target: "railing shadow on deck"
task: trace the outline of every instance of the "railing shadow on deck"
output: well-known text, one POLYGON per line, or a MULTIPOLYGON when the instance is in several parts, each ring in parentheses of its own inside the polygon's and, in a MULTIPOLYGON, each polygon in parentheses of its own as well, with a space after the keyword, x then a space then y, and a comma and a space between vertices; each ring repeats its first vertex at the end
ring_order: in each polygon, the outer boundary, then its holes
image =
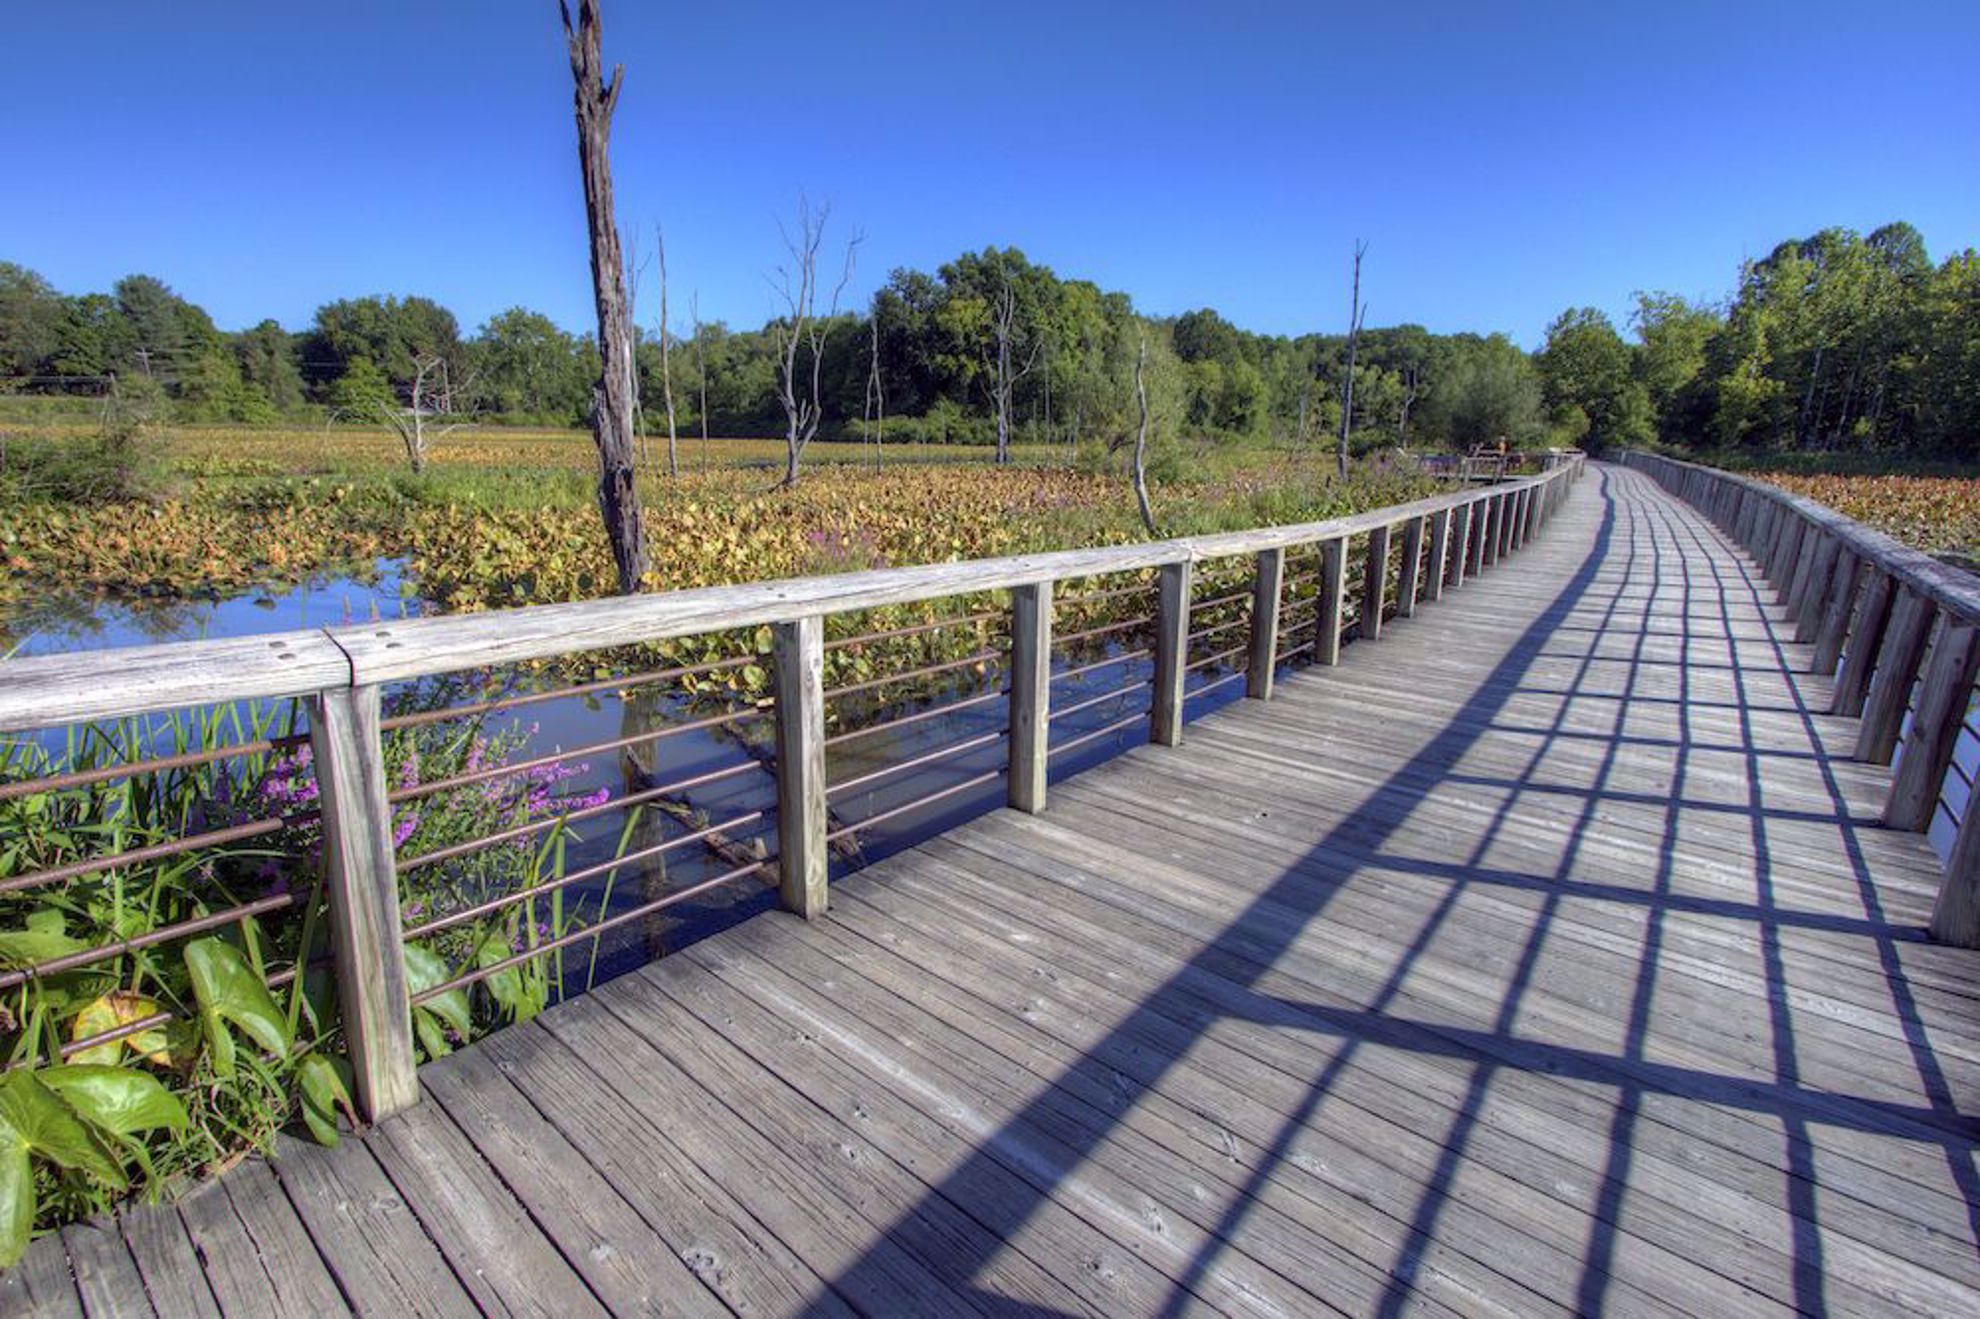
MULTIPOLYGON (((1473 1070, 1436 1166, 1413 1211, 1379 1306, 1383 1315, 1399 1314, 1409 1300, 1495 1076, 1507 1068, 1602 1084, 1616 1091, 1606 1163, 1582 1252, 1576 1311, 1598 1312, 1608 1295, 1639 1122, 1648 1095, 1679 1097, 1777 1121, 1789 1139, 1784 1197, 1790 1222, 1793 1304, 1812 1313, 1823 1309, 1825 1272, 1810 1124, 1906 1137, 1940 1146, 1973 1214, 1980 1197, 1969 1155, 1975 1127, 1955 1106, 1897 959, 1896 947, 1921 936, 1886 920, 1861 846, 1847 853, 1867 916, 1859 919, 1797 912, 1781 906, 1765 859, 1769 810, 1751 801, 1745 811, 1759 857, 1753 903, 1698 899, 1673 891, 1682 798, 1668 801, 1655 876, 1647 892, 1592 883, 1572 874, 1583 844, 1595 833, 1607 779, 1627 746, 1628 694, 1615 701, 1615 727, 1560 862, 1549 876, 1514 874, 1484 865, 1486 854, 1563 728, 1576 693, 1596 661, 1591 642, 1565 691, 1524 681, 1552 638, 1576 616, 1599 610, 1601 630, 1633 625, 1635 668, 1648 641, 1673 619, 1654 592, 1630 598, 1644 555, 1653 581, 1683 573, 1686 609, 1675 615, 1686 646, 1695 638, 1690 607, 1694 590, 1710 614, 1715 598, 1737 682, 1737 646, 1730 637, 1731 599, 1752 600, 1759 620, 1769 619, 1759 582, 1743 563, 1730 581, 1710 553, 1712 581, 1694 588, 1685 543, 1702 549, 1717 533, 1629 492, 1627 481, 1605 471, 1593 496, 1603 501, 1600 525, 1574 574, 1441 731, 1256 897, 1181 968, 1139 1001, 1096 1043, 923 1196, 897 1223, 993 1174, 994 1150, 1047 1122, 1058 1092, 1090 1070, 1121 1093, 1121 1104, 1074 1139, 1070 1167, 1095 1153, 1112 1129, 1184 1056, 1178 1049, 1137 1079, 1096 1061, 1129 1050, 1139 1039, 1204 1013, 1187 982, 1208 975, 1233 981, 1250 1000, 1249 1022, 1334 1038, 1340 1045, 1266 1149, 1171 1293, 1168 1313, 1182 1312, 1291 1153, 1293 1144, 1363 1045, 1463 1061, 1473 1070), (1874 943, 1929 1103, 1918 1105, 1812 1089, 1801 1078, 1778 931, 1804 927, 1861 936, 1874 943), (1774 1068, 1767 1081, 1656 1061, 1646 1054, 1666 913, 1702 913, 1751 922, 1763 947, 1774 1068), (1559 907, 1569 899, 1623 902, 1647 914, 1623 1045, 1615 1054, 1517 1036, 1513 1028, 1559 907), (1447 886, 1372 1001, 1359 1009, 1290 1000, 1258 985, 1365 865, 1376 865, 1447 886), (1544 894, 1490 1030, 1467 1029, 1389 1014, 1417 955, 1437 936, 1472 885, 1504 885, 1544 894), (1424 776, 1446 776, 1491 730, 1515 695, 1558 694, 1558 712, 1537 746, 1473 853, 1454 865, 1375 855, 1427 796, 1424 776), (1625 553, 1622 579, 1606 588, 1619 538, 1625 553)), ((1026 1199, 972 1205, 989 1230, 976 1258, 952 1261, 965 1276, 988 1264, 993 1244, 1015 1237, 1051 1191, 1032 1187, 1026 1199)), ((1815 751, 1841 827, 1853 843, 1856 827, 1828 758, 1815 751)), ((858 1273, 885 1267, 878 1245, 832 1280, 834 1292, 859 1294, 858 1273)), ((1680 785, 1690 745, 1688 710, 1681 694, 1675 751, 1680 785)), ((1741 746, 1755 775, 1761 758, 1746 710, 1740 709, 1741 746)), ((1813 718, 1797 695, 1795 707, 1816 747, 1813 718)), ((1762 643, 1786 659, 1771 621, 1762 643)), ((1202 1039, 1215 1018, 1187 1029, 1202 1039)))

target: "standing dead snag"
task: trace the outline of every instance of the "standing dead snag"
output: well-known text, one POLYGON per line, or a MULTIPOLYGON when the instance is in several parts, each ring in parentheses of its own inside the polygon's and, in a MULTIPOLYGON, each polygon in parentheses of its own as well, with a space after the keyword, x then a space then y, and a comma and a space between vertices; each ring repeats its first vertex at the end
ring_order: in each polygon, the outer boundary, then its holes
POLYGON ((996 357, 991 365, 991 390, 996 422, 995 462, 1003 466, 1011 461, 1011 404, 1017 384, 1030 373, 1037 360, 1040 347, 1035 337, 1021 367, 1014 367, 1012 340, 1016 326, 1017 298, 1007 263, 1000 261, 1001 287, 992 310, 992 325, 996 357))
POLYGON ((1353 287, 1350 326, 1347 344, 1347 354, 1343 385, 1343 400, 1338 443, 1338 467, 1340 476, 1344 478, 1348 475, 1350 463, 1349 442, 1353 408, 1353 389, 1358 337, 1366 310, 1359 300, 1359 285, 1362 260, 1366 250, 1366 244, 1357 240, 1353 258, 1353 287))
POLYGON ((588 227, 602 371, 593 389, 592 429, 600 460, 599 502, 622 593, 641 591, 649 560, 636 481, 634 340, 620 237, 616 226, 609 158, 610 123, 624 79, 623 65, 615 66, 609 83, 603 76, 600 22, 596 0, 579 0, 575 30, 568 6, 559 0, 574 82, 574 103, 588 227))
POLYGON ((659 328, 663 391, 668 431, 667 460, 669 477, 679 477, 676 416, 671 377, 670 352, 669 342, 671 335, 668 311, 668 280, 664 236, 664 230, 657 230, 657 252, 660 289, 659 328))
POLYGON ((1134 378, 1135 388, 1139 411, 1139 423, 1132 456, 1132 481, 1142 520, 1151 537, 1160 535, 1151 507, 1145 471, 1150 421, 1150 412, 1144 379, 1147 355, 1146 337, 1144 333, 1140 338, 1134 378))
POLYGON ((832 321, 836 318, 840 298, 853 275, 860 235, 855 235, 847 244, 843 270, 823 318, 815 312, 818 287, 817 261, 830 208, 824 205, 814 211, 805 200, 800 199, 798 233, 782 232, 791 264, 779 267, 773 284, 785 306, 785 316, 773 323, 777 352, 777 398, 786 415, 787 467, 781 486, 792 489, 798 482, 802 452, 816 434, 822 419, 822 360, 832 321), (808 352, 808 363, 800 360, 808 352))

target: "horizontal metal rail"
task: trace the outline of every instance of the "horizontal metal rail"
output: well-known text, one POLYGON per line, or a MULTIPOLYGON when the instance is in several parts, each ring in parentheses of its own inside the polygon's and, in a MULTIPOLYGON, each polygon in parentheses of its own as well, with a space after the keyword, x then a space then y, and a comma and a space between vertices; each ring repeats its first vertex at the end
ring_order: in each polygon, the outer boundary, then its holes
MULTIPOLYGON (((1043 810, 1050 759, 1141 728, 1161 746, 1181 740, 1185 703, 1241 682, 1253 698, 1268 699, 1274 664, 1298 653, 1329 663, 1366 600, 1388 605, 1359 581, 1460 583, 1464 572, 1421 560, 1399 577, 1397 562, 1422 544, 1425 519, 1495 529, 1495 559, 1521 543, 1506 520, 1518 509, 1545 517, 1579 468, 1325 521, 1156 542, 205 642, 0 663, 0 729, 43 728, 238 701, 304 697, 320 810, 241 824, 0 880, 5 893, 263 837, 305 822, 321 830, 344 1037, 364 1111, 375 1118, 417 1100, 409 1008, 751 877, 774 881, 783 906, 811 917, 822 912, 834 844, 1004 781, 1012 807, 1043 810), (757 665, 770 672, 772 700, 402 787, 393 786, 383 735, 575 697, 649 687, 757 665), (732 733, 759 719, 770 727, 772 752, 530 819, 411 856, 393 846, 393 807, 699 731, 732 733), (759 773, 776 782, 776 806, 739 802, 727 817, 507 892, 470 891, 462 907, 408 922, 400 880, 500 846, 523 844, 579 822, 759 773), (756 848, 774 822, 776 851, 489 963, 458 968, 444 983, 409 993, 403 947, 696 845, 719 849, 745 828, 756 848), (603 651, 769 628, 769 650, 381 716, 385 685, 603 651), (1000 725, 829 783, 826 749, 982 708, 1006 708, 1000 725), (827 655, 969 627, 985 634, 968 655, 826 688, 827 655), (993 665, 993 676, 959 698, 829 734, 835 700, 993 665), (826 640, 827 618, 1000 593, 1007 605, 826 640), (832 800, 941 765, 962 778, 854 821, 834 820, 832 800), (1146 662, 1152 675, 1091 692, 1069 685, 1093 674, 1146 662), (1054 586, 1133 573, 1148 579, 1054 598, 1054 586), (1120 637, 1146 643, 1071 663, 1071 649, 1120 637), (1191 659, 1192 642, 1241 633, 1244 643, 1191 659), (1077 729, 1074 716, 1132 705, 1096 729, 1077 729), (1001 764, 981 771, 960 758, 1002 746, 1001 764), (1188 674, 1226 663, 1233 672, 1193 687, 1188 674), (1403 553, 1389 555, 1390 527, 1403 529, 1403 553), (1283 649, 1289 627, 1313 638, 1283 649)), ((283 909, 304 900, 284 892, 5 974, 0 989, 283 909)), ((304 738, 272 739, 49 776, 32 789, 6 783, 7 798, 300 745, 304 738)), ((120 1024, 113 1039, 140 1036, 154 1022, 120 1024)))

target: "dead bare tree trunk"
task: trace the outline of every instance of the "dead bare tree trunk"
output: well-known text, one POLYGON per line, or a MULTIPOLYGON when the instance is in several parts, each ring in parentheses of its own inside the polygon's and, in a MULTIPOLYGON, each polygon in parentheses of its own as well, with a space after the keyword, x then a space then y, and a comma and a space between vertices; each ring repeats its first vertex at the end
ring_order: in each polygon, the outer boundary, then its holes
POLYGON ((1140 339, 1134 377, 1135 388, 1139 410, 1139 423, 1132 455, 1132 480, 1141 518, 1151 538, 1160 536, 1149 499, 1145 469, 1150 423, 1150 413, 1144 379, 1147 352, 1145 333, 1140 339))
POLYGON ((881 453, 884 440, 884 391, 880 365, 880 339, 877 315, 870 319, 870 367, 867 385, 866 410, 872 425, 873 458, 876 472, 881 466, 881 453))
POLYGON ((609 81, 604 77, 598 0, 579 0, 577 22, 574 30, 568 5, 559 0, 574 82, 574 106, 587 218, 602 370, 593 390, 592 429, 600 460, 599 504, 617 570, 619 592, 628 594, 642 591, 649 558, 636 479, 634 430, 635 380, 633 334, 620 236, 616 226, 609 157, 610 123, 623 83, 624 65, 616 65, 609 81))
POLYGON ((995 359, 992 365, 991 386, 996 425, 995 462, 1000 465, 1010 464, 1011 403, 1016 386, 1032 369, 1037 360, 1039 345, 1035 340, 1022 367, 1014 369, 1012 346, 1016 317, 1016 296, 1007 267, 1000 267, 1002 286, 993 310, 993 331, 995 343, 995 359))
POLYGON ((787 468, 780 486, 791 489, 798 483, 802 451, 817 434, 822 417, 822 359, 832 320, 836 317, 840 298, 854 273, 856 249, 863 237, 856 235, 848 242, 843 270, 822 320, 815 311, 818 286, 817 259, 830 207, 813 210, 806 201, 800 200, 798 235, 785 231, 784 240, 793 265, 779 268, 777 284, 787 315, 773 326, 778 352, 777 396, 786 416, 787 468), (799 359, 809 349, 808 378, 799 359))
POLYGON ((702 325, 698 315, 698 291, 691 294, 691 317, 693 321, 696 363, 699 380, 698 410, 704 467, 708 464, 710 458, 707 401, 707 372, 704 353, 702 325))
POLYGON ((663 392, 668 431, 667 459, 669 477, 679 477, 676 416, 671 377, 670 354, 670 326, 668 308, 668 277, 663 232, 656 225, 658 269, 660 284, 660 340, 663 392))
POLYGON ((1345 374, 1343 384, 1343 402, 1337 453, 1339 475, 1344 478, 1348 475, 1350 463, 1349 441, 1353 407, 1353 383, 1359 332, 1365 312, 1359 297, 1359 284, 1362 261, 1367 245, 1357 240, 1354 251, 1353 264, 1353 288, 1345 374))

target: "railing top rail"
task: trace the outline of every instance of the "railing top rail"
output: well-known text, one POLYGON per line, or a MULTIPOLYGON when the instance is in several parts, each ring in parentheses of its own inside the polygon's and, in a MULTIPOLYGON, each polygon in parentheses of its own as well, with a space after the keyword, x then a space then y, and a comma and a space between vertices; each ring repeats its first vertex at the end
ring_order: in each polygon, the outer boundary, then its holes
POLYGON ((1142 543, 847 573, 340 627, 213 641, 196 641, 0 661, 0 731, 52 727, 195 705, 277 697, 424 677, 474 667, 510 663, 955 595, 1223 557, 1348 536, 1553 481, 1572 469, 1566 466, 1536 476, 1322 521, 1142 543))
POLYGON ((1767 482, 1721 469, 1655 454, 1633 451, 1626 456, 1631 460, 1646 460, 1706 474, 1714 479, 1735 484, 1789 509, 1838 539, 1843 545, 1902 584, 1929 598, 1949 615, 1965 623, 1980 623, 1980 579, 1858 522, 1824 504, 1767 482))

